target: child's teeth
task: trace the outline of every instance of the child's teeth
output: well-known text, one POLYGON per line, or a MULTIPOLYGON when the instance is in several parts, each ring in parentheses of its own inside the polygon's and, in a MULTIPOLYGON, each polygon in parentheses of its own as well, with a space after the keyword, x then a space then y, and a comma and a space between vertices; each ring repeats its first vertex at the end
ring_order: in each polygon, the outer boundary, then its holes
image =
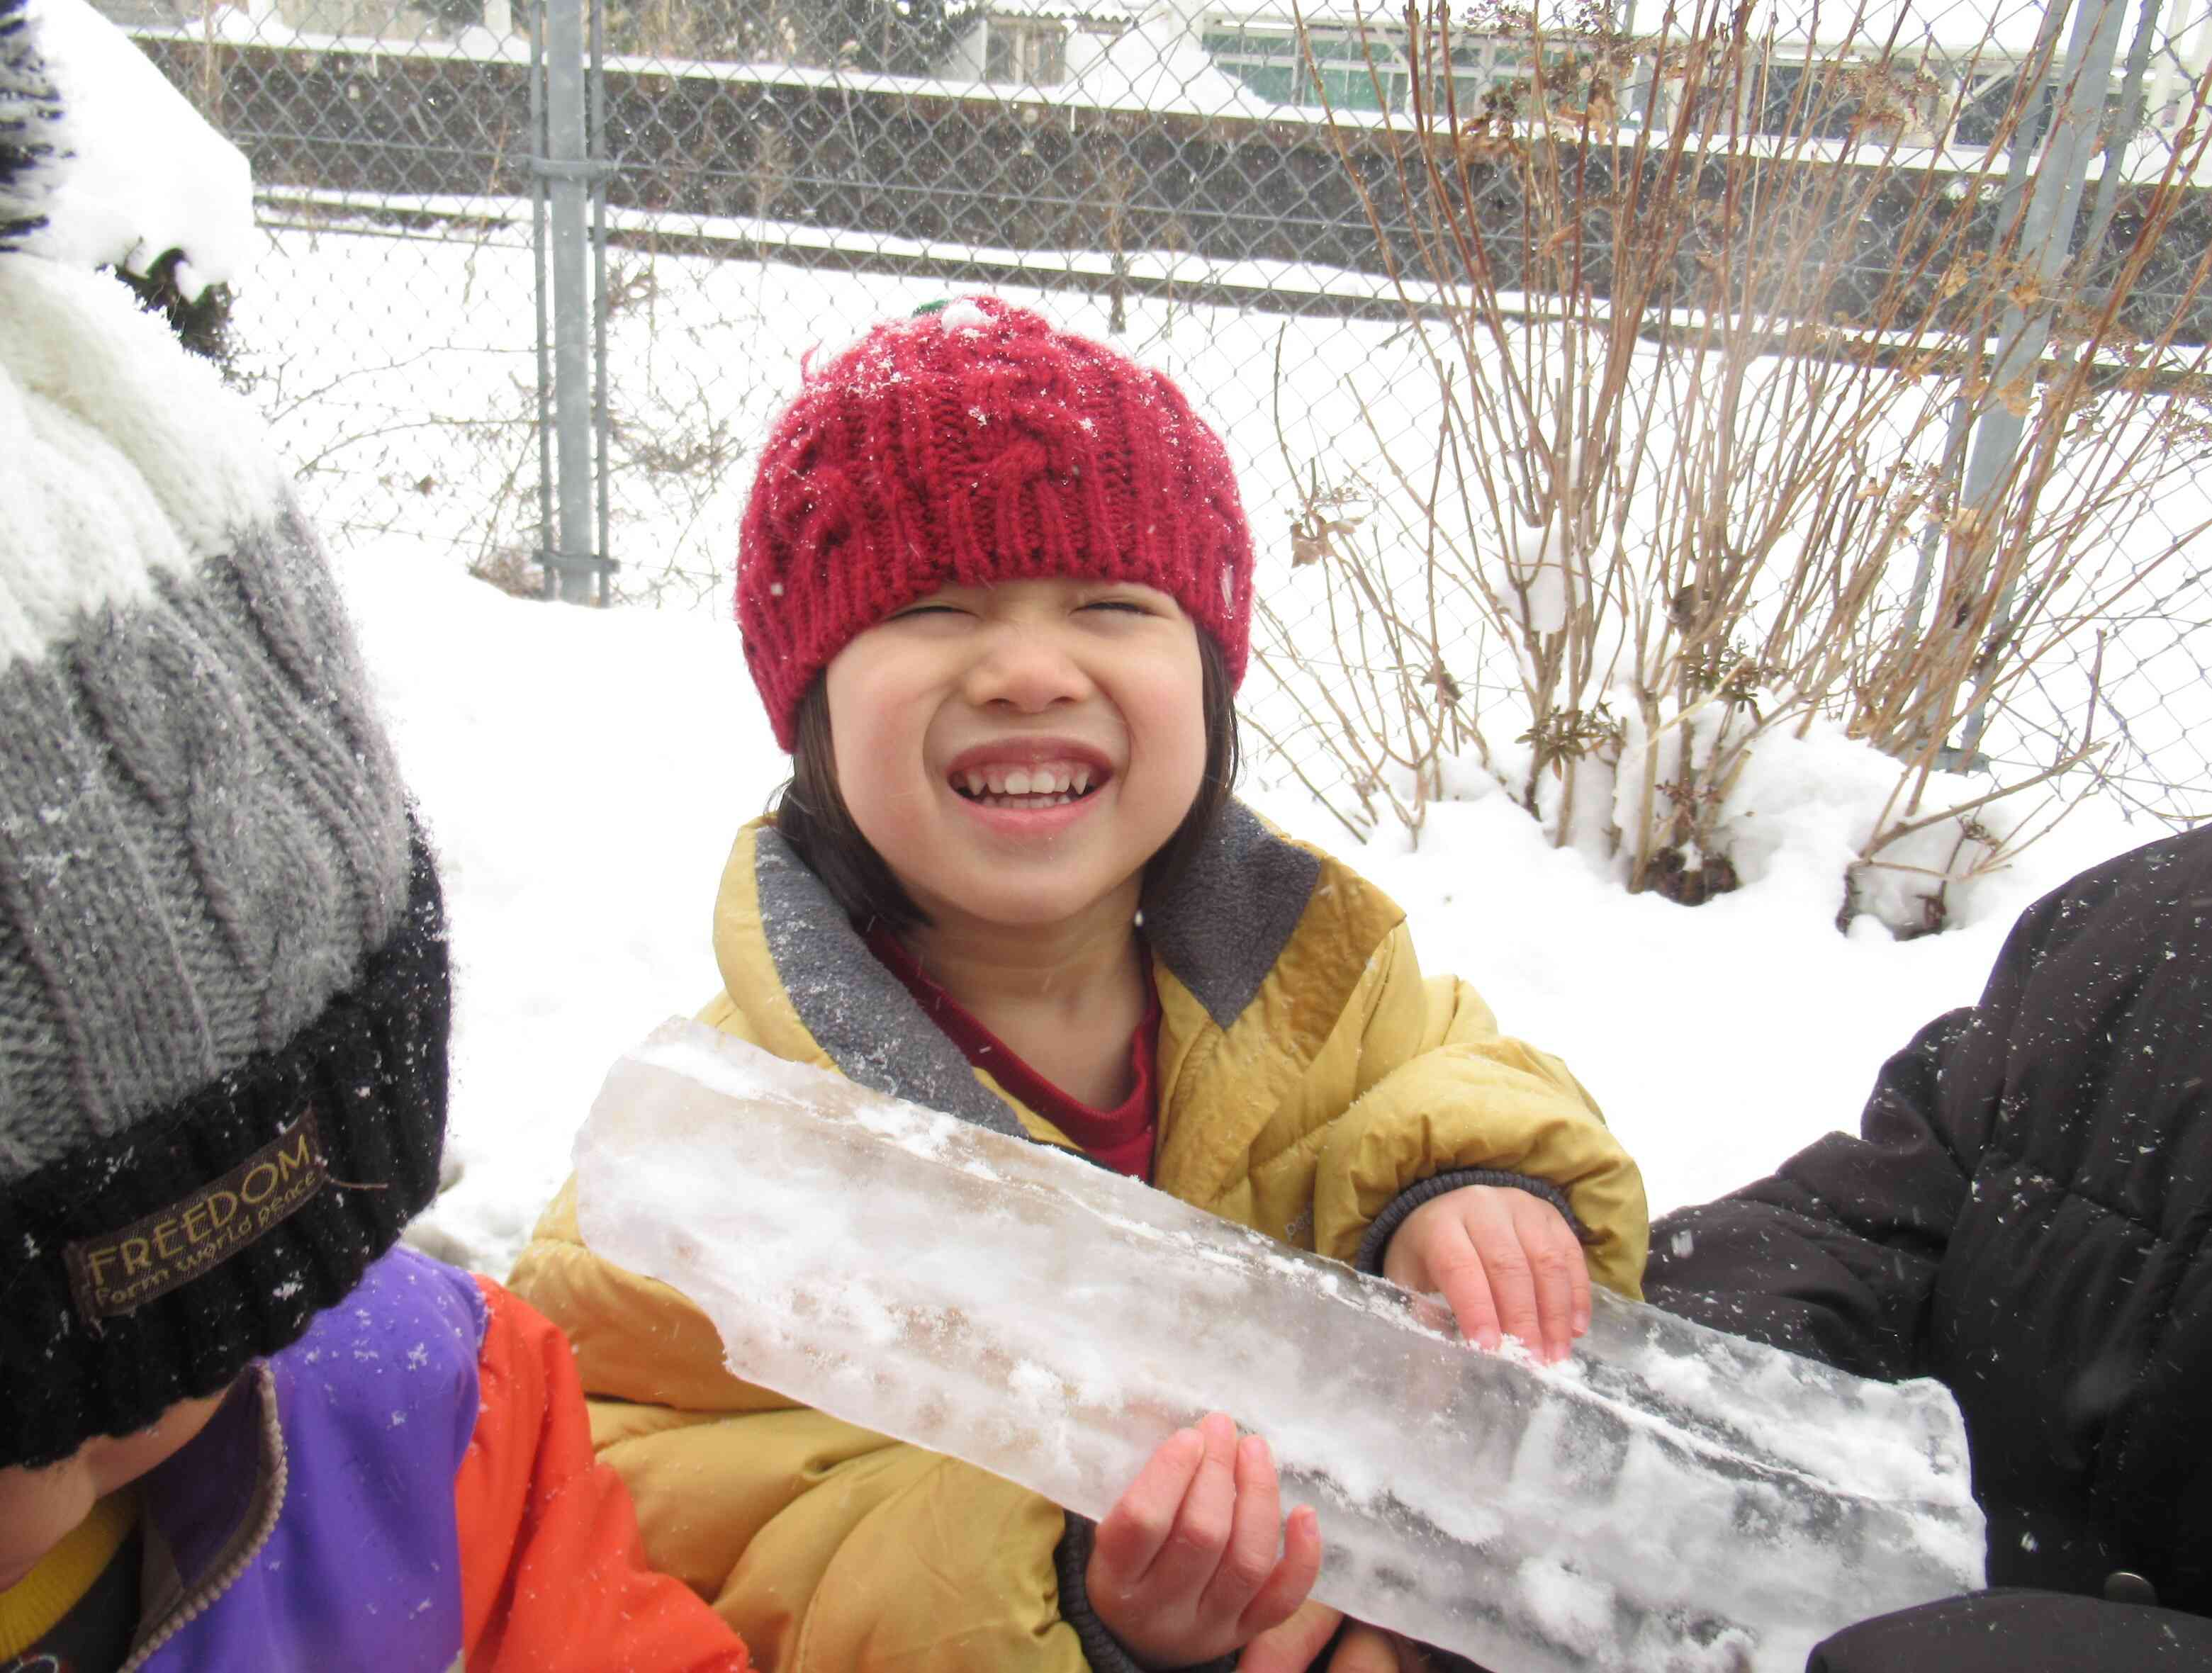
POLYGON ((1064 767, 1051 765, 1007 769, 995 767, 963 770, 955 779, 975 798, 996 802, 1026 803, 1030 805, 1058 806, 1087 793, 1096 775, 1093 767, 1079 765, 1064 767))

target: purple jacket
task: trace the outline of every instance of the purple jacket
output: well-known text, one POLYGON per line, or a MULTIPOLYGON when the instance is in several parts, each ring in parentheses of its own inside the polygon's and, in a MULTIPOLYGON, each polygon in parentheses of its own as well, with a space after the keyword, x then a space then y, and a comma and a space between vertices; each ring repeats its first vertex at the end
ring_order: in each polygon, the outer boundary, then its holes
POLYGON ((147 1553, 140 1637, 125 1673, 442 1673, 461 1664, 463 1628, 455 1479, 478 1415, 478 1356, 488 1318, 483 1298, 470 1276, 402 1247, 374 1264, 352 1296, 318 1317, 301 1341, 261 1366, 193 1442, 143 1481, 147 1553))

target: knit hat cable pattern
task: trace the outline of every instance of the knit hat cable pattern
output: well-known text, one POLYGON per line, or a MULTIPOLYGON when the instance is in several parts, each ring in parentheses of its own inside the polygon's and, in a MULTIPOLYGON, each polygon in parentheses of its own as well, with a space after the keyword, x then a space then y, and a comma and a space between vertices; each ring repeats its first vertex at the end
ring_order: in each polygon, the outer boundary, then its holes
POLYGON ((812 375, 771 431, 741 527, 736 606, 750 669, 783 748, 793 745, 798 705, 815 677, 851 639, 914 601, 945 586, 1064 576, 1144 585, 1169 594, 1221 648, 1234 685, 1247 661, 1253 558, 1249 531, 1224 446, 1168 378, 991 296, 882 325, 812 375))
POLYGON ((434 1191, 445 1108, 446 958, 434 872, 419 845, 332 580, 251 414, 111 279, 24 254, 0 254, 0 1466, 62 1457, 90 1435, 143 1426, 175 1400, 221 1387, 248 1361, 293 1341, 315 1310, 339 1300, 434 1191), (331 1185, 252 1245, 134 1311, 100 1319, 72 1308, 64 1253, 203 1190, 313 1110, 331 1185))
POLYGON ((416 848, 411 896, 399 924, 353 981, 281 1049, 259 1054, 113 1138, 88 1140, 40 1169, 0 1185, 0 1218, 10 1241, 0 1258, 0 1468, 64 1458, 94 1434, 125 1434, 149 1426, 173 1403, 223 1390, 251 1360, 289 1347, 319 1311, 341 1302, 437 1191, 448 1074, 449 985, 441 903, 428 852, 416 848), (280 1224, 191 1282, 94 1328, 74 1302, 64 1252, 78 1240, 103 1238, 174 1204, 185 1192, 222 1178, 312 1112, 331 1183, 280 1224))

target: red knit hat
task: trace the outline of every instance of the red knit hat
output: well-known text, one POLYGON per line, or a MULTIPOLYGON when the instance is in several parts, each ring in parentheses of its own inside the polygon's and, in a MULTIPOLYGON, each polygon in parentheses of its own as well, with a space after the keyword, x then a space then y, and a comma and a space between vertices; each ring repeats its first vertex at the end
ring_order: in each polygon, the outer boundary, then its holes
POLYGON ((982 296, 877 328, 808 379, 767 440, 741 528, 736 602, 746 659, 782 748, 793 747, 799 703, 816 676, 854 636, 911 603, 945 586, 1068 576, 1140 584, 1170 594, 1222 650, 1232 686, 1241 681, 1247 657, 1254 551, 1224 446, 1168 378, 994 298, 982 296))

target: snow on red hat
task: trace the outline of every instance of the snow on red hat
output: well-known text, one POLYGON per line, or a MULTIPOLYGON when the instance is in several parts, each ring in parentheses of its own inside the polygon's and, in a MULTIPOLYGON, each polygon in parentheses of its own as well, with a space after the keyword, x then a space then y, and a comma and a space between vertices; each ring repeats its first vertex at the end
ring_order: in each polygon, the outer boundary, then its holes
POLYGON ((950 585, 985 585, 1020 579, 1078 577, 1145 585, 1170 595, 1222 650, 1232 686, 1241 681, 1247 657, 1254 559, 1249 529, 1224 445, 1166 376, 988 295, 879 326, 809 377, 765 444, 740 531, 736 605, 747 662, 783 749, 793 747, 799 701, 819 671, 855 636, 912 602, 950 585))

